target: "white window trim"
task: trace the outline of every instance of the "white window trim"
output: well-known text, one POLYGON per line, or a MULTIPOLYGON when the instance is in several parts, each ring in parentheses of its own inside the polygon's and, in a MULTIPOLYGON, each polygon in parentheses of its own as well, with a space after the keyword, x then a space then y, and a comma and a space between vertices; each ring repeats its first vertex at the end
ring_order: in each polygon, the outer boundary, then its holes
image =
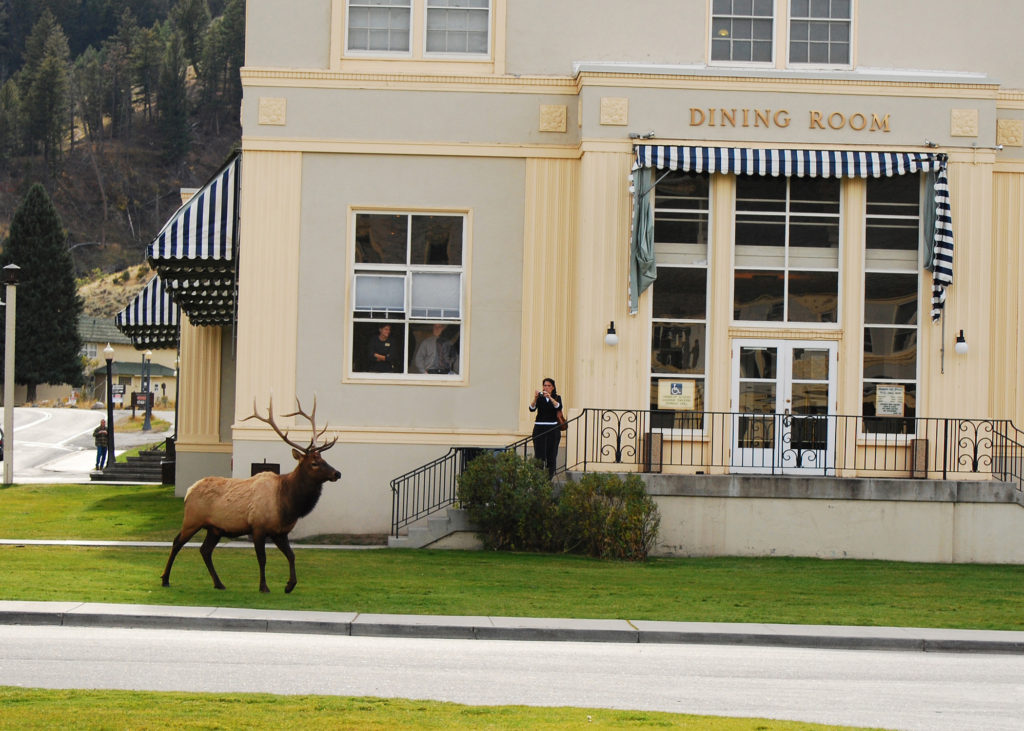
POLYGON ((851 0, 850 37, 850 58, 848 64, 815 64, 790 61, 789 47, 791 15, 791 0, 774 0, 773 17, 772 61, 768 62, 750 62, 712 59, 713 0, 706 0, 706 28, 705 32, 706 48, 705 58, 708 67, 746 69, 771 69, 797 71, 832 71, 856 68, 857 0, 851 0))
MULTIPOLYGON (((353 207, 349 209, 348 240, 349 244, 347 284, 349 292, 346 298, 345 339, 348 347, 344 361, 344 382, 368 383, 373 382, 414 382, 418 384, 461 385, 468 381, 469 318, 468 297, 469 245, 471 236, 472 212, 466 209, 445 209, 353 207), (463 220, 462 260, 460 265, 414 264, 408 263, 408 247, 406 251, 407 264, 363 263, 355 263, 356 216, 361 215, 399 215, 411 218, 418 216, 460 216, 463 220), (450 374, 390 373, 354 370, 352 360, 354 349, 360 346, 354 341, 355 323, 395 324, 396 319, 400 319, 407 333, 410 326, 436 323, 459 324, 461 332, 459 341, 458 372, 450 374), (412 274, 427 272, 459 273, 459 317, 413 316, 411 312, 412 274), (400 276, 404 278, 405 314, 401 317, 374 318, 368 312, 363 317, 356 313, 356 279, 365 274, 400 276)), ((408 337, 403 337, 403 369, 407 369, 410 357, 408 337)))

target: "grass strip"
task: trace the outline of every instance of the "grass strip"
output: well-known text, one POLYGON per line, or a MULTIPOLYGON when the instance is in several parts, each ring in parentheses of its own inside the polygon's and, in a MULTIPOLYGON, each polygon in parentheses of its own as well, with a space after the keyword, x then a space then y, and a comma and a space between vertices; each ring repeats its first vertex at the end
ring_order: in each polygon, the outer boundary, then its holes
POLYGON ((787 731, 849 728, 799 722, 699 716, 643 711, 623 711, 564 707, 474 706, 430 701, 360 697, 304 696, 280 696, 265 694, 221 694, 158 692, 61 690, 39 690, 0 686, 0 729, 50 729, 66 727, 71 719, 78 730, 123 728, 135 730, 217 728, 276 729, 284 728, 321 729, 385 729, 406 728, 429 729, 619 729, 652 728, 697 729, 704 731, 787 731))

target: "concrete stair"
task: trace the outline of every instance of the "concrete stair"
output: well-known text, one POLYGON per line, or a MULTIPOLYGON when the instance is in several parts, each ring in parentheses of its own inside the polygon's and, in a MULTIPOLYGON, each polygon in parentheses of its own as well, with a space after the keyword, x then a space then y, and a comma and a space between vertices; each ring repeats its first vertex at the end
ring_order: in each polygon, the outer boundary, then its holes
POLYGON ((92 481, 101 482, 117 482, 163 484, 163 463, 167 456, 165 450, 147 450, 141 452, 136 456, 129 457, 123 462, 111 462, 101 471, 93 471, 90 475, 92 481))
POLYGON ((466 510, 449 508, 445 512, 430 516, 410 526, 406 535, 388 537, 388 546, 392 548, 432 548, 479 547, 479 541, 476 537, 476 526, 470 521, 466 510), (456 542, 460 545, 451 545, 456 542))

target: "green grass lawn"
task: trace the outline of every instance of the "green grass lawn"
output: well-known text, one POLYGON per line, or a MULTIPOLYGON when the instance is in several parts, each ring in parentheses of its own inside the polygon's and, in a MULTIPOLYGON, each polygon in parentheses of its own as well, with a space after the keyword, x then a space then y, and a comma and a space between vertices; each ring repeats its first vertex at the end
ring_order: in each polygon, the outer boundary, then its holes
MULTIPOLYGON (((196 548, 186 548, 177 558, 168 589, 159 585, 168 550, 152 548, 95 548, 0 545, 1 599, 84 601, 419 614, 651 619, 656 620, 899 626, 1024 630, 1024 567, 1012 565, 959 565, 792 558, 659 558, 640 563, 602 561, 575 556, 471 551, 297 550, 298 586, 290 596, 283 593, 288 564, 276 549, 268 545, 268 595, 258 594, 256 559, 252 550, 219 548, 213 557, 227 591, 215 591, 196 548)), ((171 541, 179 526, 181 502, 170 487, 63 486, 16 486, 0 490, 0 538, 66 538, 171 541)))

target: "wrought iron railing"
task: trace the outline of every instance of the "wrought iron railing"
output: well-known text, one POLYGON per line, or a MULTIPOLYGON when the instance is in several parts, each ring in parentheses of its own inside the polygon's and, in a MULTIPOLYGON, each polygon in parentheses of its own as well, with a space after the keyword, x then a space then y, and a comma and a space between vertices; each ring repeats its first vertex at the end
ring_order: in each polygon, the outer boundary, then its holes
MULTIPOLYGON (((696 474, 712 471, 775 475, 876 476, 903 478, 955 479, 962 475, 976 475, 1013 483, 1024 491, 1024 433, 1007 420, 717 412, 686 412, 625 409, 586 409, 567 424, 555 474, 570 470, 665 471, 696 474)), ((458 475, 481 450, 455 447, 442 457, 393 480, 392 534, 411 523, 455 503, 458 475)), ((532 436, 499 449, 532 456, 532 436)))

